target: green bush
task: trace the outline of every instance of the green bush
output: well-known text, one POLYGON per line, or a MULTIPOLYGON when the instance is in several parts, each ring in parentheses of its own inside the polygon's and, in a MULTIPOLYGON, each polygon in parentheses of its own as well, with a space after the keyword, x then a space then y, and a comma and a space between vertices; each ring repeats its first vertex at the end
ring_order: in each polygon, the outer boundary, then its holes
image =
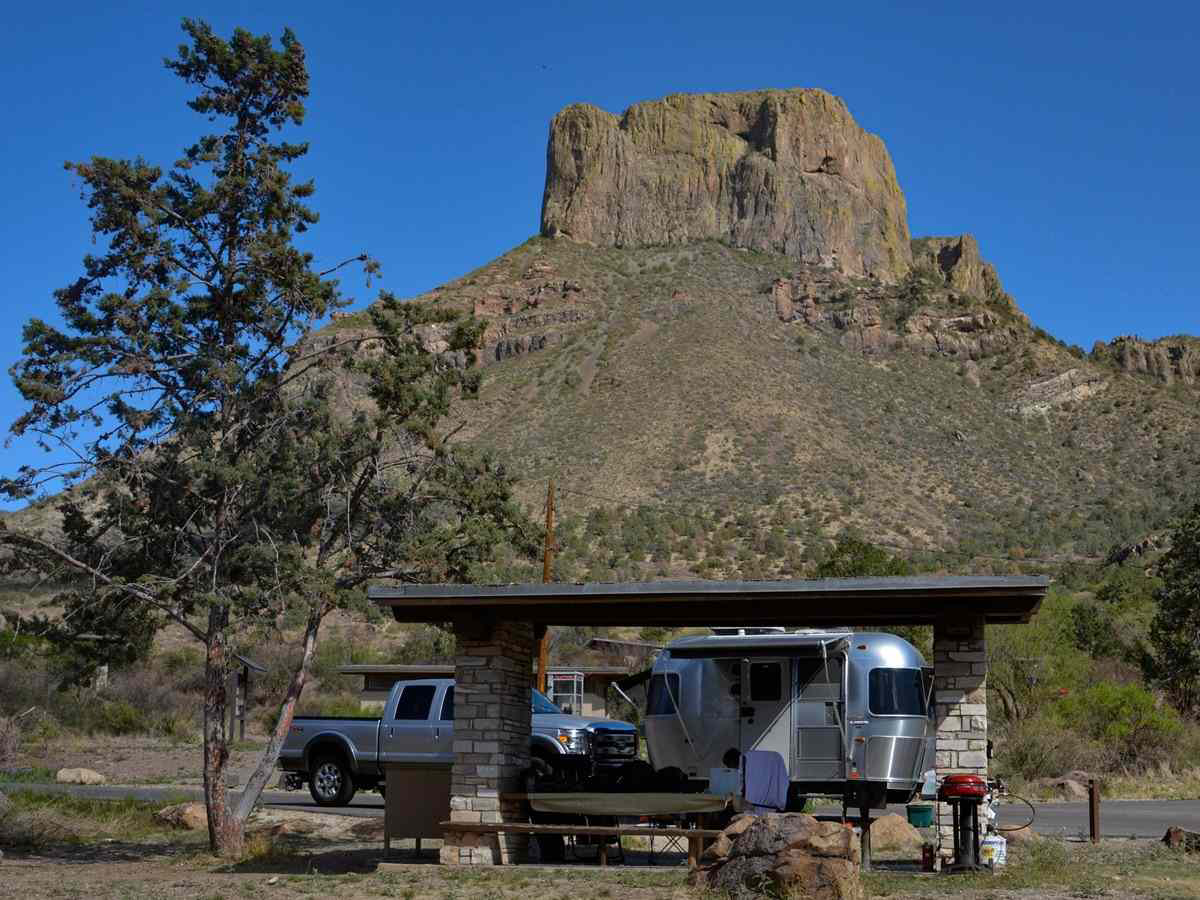
POLYGON ((149 718, 143 710, 124 700, 109 700, 90 705, 91 713, 87 718, 89 730, 114 735, 125 735, 143 733, 152 730, 149 718))
POLYGON ((1028 780, 1056 777, 1073 770, 1089 770, 1104 767, 1105 759, 1104 747, 1066 726, 1048 714, 1036 717, 1011 724, 1000 735, 997 768, 1003 776, 1011 778, 1015 776, 1028 780))
POLYGON ((1139 684, 1117 684, 1102 682, 1064 697, 1056 706, 1057 716, 1063 724, 1104 745, 1112 756, 1112 763, 1128 771, 1141 771, 1171 759, 1173 744, 1183 733, 1183 723, 1175 712, 1161 703, 1156 696, 1139 684))

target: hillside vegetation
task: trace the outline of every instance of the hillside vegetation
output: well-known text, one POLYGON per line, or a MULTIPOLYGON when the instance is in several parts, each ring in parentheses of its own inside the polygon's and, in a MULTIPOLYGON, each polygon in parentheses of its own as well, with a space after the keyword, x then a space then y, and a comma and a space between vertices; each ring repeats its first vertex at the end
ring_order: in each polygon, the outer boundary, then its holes
POLYGON ((538 504, 551 477, 563 488, 558 509, 583 520, 599 553, 581 553, 581 569, 559 572, 560 578, 652 577, 656 574, 773 576, 804 571, 798 563, 840 530, 857 529, 906 554, 931 555, 955 570, 1102 561, 1113 547, 1139 539, 1175 514, 1200 473, 1195 387, 1121 369, 1107 344, 1090 355, 1062 344, 1028 322, 1007 295, 973 296, 953 291, 940 271, 919 267, 894 287, 797 264, 788 258, 708 242, 681 248, 614 249, 535 238, 494 262, 421 298, 473 310, 488 322, 488 372, 481 403, 471 407, 468 428, 474 440, 497 451, 519 474, 527 503, 538 504), (631 517, 647 537, 623 552, 602 536, 631 517))

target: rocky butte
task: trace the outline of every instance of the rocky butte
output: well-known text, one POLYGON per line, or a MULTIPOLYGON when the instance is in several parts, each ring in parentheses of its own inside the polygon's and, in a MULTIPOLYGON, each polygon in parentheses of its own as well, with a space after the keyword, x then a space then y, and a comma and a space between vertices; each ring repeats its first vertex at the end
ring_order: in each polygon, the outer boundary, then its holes
POLYGON ((842 100, 818 88, 674 96, 631 106, 619 117, 588 104, 573 104, 556 115, 551 123, 541 223, 542 234, 613 247, 674 246, 711 238, 738 247, 784 254, 800 262, 832 267, 846 273, 893 283, 909 269, 912 259, 904 199, 885 143, 856 124, 842 100))

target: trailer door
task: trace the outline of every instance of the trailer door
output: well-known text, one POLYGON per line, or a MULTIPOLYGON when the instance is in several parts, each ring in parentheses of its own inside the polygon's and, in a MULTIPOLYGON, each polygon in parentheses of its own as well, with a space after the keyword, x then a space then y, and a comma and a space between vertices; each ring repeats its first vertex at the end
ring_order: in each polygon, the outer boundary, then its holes
POLYGON ((843 652, 823 658, 800 658, 796 660, 796 724, 797 742, 793 778, 799 781, 837 781, 845 778, 845 755, 843 729, 845 721, 845 706, 843 700, 845 657, 843 652))
POLYGON ((742 753, 752 750, 769 750, 781 753, 791 773, 792 755, 791 737, 792 725, 792 662, 786 658, 754 658, 742 660, 741 703, 739 713, 739 748, 742 753))

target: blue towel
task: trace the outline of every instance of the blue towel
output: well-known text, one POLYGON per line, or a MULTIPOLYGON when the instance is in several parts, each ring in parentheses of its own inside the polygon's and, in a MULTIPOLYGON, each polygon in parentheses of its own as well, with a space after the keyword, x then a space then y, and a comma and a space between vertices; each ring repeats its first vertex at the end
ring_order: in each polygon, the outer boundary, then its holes
POLYGON ((748 751, 743 755, 745 778, 745 801, 758 811, 777 810, 784 810, 787 805, 789 778, 785 761, 782 755, 775 751, 748 751))

